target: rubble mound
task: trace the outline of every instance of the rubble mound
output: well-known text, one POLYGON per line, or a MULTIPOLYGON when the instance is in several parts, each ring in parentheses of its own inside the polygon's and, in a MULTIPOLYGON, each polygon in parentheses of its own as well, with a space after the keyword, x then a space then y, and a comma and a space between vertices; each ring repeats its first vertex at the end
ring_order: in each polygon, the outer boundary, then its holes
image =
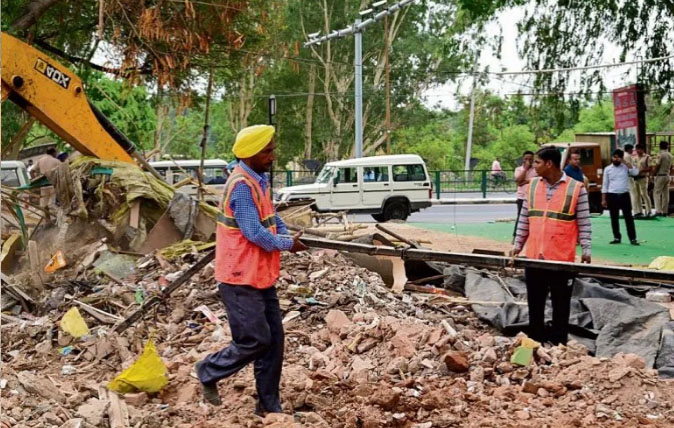
POLYGON ((521 344, 523 336, 505 337, 479 321, 469 306, 435 306, 426 294, 393 294, 378 275, 355 265, 334 251, 324 250, 283 256, 281 277, 277 285, 284 318, 286 348, 281 393, 286 414, 271 414, 263 418, 254 415, 256 395, 252 366, 218 384, 223 403, 219 408, 204 404, 193 363, 226 345, 231 340, 224 309, 218 298, 211 265, 122 334, 111 333, 112 325, 138 308, 138 302, 157 293, 196 259, 190 252, 170 262, 152 255, 137 261, 134 283, 112 282, 92 285, 65 283, 53 290, 41 304, 42 317, 3 320, 2 387, 3 424, 14 427, 298 427, 493 427, 674 426, 674 382, 662 380, 638 356, 620 354, 611 359, 590 357, 583 346, 572 341, 568 346, 538 347, 530 364, 522 367, 510 362, 514 350, 521 344), (133 393, 118 396, 104 386, 136 359, 151 336, 169 372, 169 383, 159 394, 133 393), (57 323, 75 300, 105 312, 82 311, 91 334, 76 340, 61 331, 57 323))

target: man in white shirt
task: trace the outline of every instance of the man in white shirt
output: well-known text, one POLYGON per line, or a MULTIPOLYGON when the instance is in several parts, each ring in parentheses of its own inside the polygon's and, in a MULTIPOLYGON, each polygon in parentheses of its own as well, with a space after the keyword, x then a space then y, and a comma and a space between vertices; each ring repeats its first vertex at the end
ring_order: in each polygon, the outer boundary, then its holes
POLYGON ((629 240, 632 245, 639 245, 636 237, 636 233, 629 191, 629 176, 635 177, 640 173, 637 167, 628 167, 625 162, 624 157, 624 153, 621 149, 617 149, 613 152, 612 159, 612 164, 606 167, 604 171, 602 186, 602 206, 609 209, 614 240, 609 244, 621 244, 621 237, 619 223, 619 213, 621 210, 625 221, 629 240))
POLYGON ((40 206, 50 208, 54 213, 56 210, 56 193, 54 188, 56 168, 57 168, 62 164, 57 158, 57 150, 51 146, 44 155, 37 159, 37 160, 34 164, 32 171, 35 177, 43 175, 47 178, 52 185, 50 186, 44 186, 40 188, 40 206))

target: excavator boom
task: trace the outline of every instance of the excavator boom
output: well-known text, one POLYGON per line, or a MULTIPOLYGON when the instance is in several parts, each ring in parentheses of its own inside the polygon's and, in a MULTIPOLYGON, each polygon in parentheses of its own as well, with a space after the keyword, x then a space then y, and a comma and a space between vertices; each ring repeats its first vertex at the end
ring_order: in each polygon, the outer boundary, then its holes
POLYGON ((82 82, 72 71, 35 48, 8 34, 2 32, 0 42, 1 54, 2 100, 9 99, 26 111, 83 154, 106 160, 130 162, 140 157, 135 151, 135 146, 108 121, 87 99, 82 82))

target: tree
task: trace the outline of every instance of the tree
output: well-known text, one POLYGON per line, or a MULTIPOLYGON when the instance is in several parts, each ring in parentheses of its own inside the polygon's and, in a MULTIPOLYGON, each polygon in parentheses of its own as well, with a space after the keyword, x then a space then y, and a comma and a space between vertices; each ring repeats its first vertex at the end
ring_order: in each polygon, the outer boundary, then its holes
POLYGON ((151 80, 163 85, 186 88, 213 63, 244 47, 250 49, 269 32, 274 33, 273 18, 281 2, 273 0, 249 0, 243 3, 236 0, 186 1, 156 0, 145 2, 130 0, 99 1, 93 0, 2 0, 3 30, 23 35, 36 44, 73 62, 88 63, 100 40, 110 43, 119 55, 121 64, 115 71, 120 76, 135 82, 151 80))
POLYGON ((87 95, 90 101, 117 126, 119 130, 135 143, 139 150, 151 150, 154 146, 154 137, 157 124, 157 120, 152 98, 144 86, 129 86, 120 81, 107 78, 99 72, 89 80, 87 95))
POLYGON ((495 140, 486 147, 478 148, 476 155, 480 160, 476 168, 479 169, 490 169, 492 161, 498 156, 503 169, 514 169, 517 165, 517 161, 522 158, 522 153, 527 150, 535 151, 538 147, 534 141, 534 135, 527 125, 515 125, 508 126, 499 131, 498 136, 495 140))
MULTIPOLYGON (((476 22, 490 21, 499 13, 513 7, 525 6, 525 16, 518 25, 522 40, 520 52, 530 69, 542 69, 599 65, 604 62, 604 41, 608 40, 618 45, 621 50, 620 59, 624 61, 630 52, 637 52, 644 58, 667 58, 660 61, 643 63, 639 67, 639 81, 648 83, 652 91, 670 97, 674 86, 674 10, 671 1, 651 0, 634 1, 612 0, 557 1, 551 0, 486 0, 482 1, 460 0, 462 10, 471 15, 476 22)), ((569 82, 569 73, 542 73, 535 76, 534 85, 537 90, 563 93, 569 82)), ((596 69, 588 69, 580 74, 580 81, 586 91, 603 90, 602 73, 596 69)))

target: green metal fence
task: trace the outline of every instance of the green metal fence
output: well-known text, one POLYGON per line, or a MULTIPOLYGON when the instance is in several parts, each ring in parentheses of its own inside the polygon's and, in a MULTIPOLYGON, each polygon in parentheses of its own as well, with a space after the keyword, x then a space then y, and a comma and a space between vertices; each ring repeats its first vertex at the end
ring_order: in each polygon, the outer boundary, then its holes
POLYGON ((288 187, 303 184, 311 184, 315 182, 317 172, 306 170, 275 170, 273 173, 273 189, 277 190, 283 187, 288 187))
POLYGON ((484 199, 489 192, 499 192, 512 193, 516 192, 517 186, 514 177, 514 170, 504 170, 500 174, 487 170, 437 170, 428 172, 433 178, 433 186, 436 197, 439 199, 443 193, 472 193, 481 192, 484 199))

